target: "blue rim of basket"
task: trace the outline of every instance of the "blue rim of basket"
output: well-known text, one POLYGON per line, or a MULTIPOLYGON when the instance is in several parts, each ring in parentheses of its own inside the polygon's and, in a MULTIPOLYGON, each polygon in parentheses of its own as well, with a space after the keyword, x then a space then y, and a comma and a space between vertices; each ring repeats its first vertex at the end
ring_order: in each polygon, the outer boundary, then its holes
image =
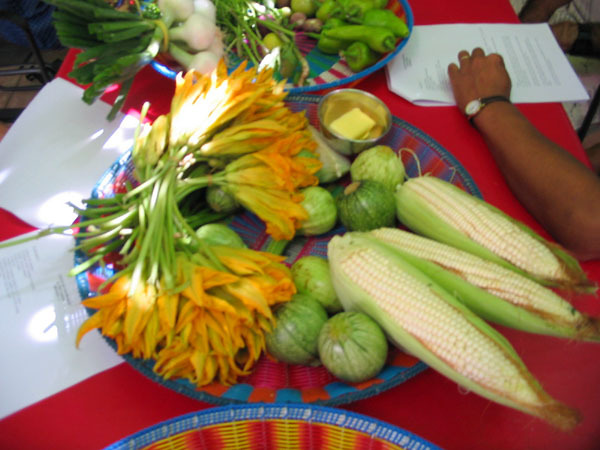
MULTIPOLYGON (((285 89, 291 94, 319 91, 334 88, 354 82, 370 75, 386 65, 405 47, 411 35, 414 24, 414 20, 411 8, 406 0, 396 0, 401 3, 405 14, 407 26, 409 30, 409 35, 400 42, 393 51, 389 53, 383 58, 373 65, 353 75, 332 82, 307 86, 294 87, 285 89)), ((150 63, 151 67, 162 75, 174 80, 178 72, 173 70, 157 61, 153 60, 150 63)))
POLYGON ((416 448, 424 450, 442 450, 438 446, 411 432, 381 420, 358 413, 331 407, 311 404, 298 404, 292 403, 282 404, 253 403, 255 404, 234 405, 209 408, 201 411, 189 413, 167 420, 141 430, 108 446, 103 450, 135 449, 152 444, 178 434, 198 429, 204 426, 212 426, 236 421, 259 420, 290 420, 331 425, 354 431, 360 433, 364 433, 388 443, 409 449, 416 448))
MULTIPOLYGON (((382 381, 360 390, 351 385, 338 381, 332 382, 323 387, 329 387, 336 391, 336 396, 325 399, 316 400, 306 404, 335 406, 349 403, 371 397, 400 384, 428 368, 421 360, 414 365, 400 369, 387 365, 376 378, 382 381)), ((216 405, 249 404, 258 404, 258 402, 249 402, 243 399, 233 397, 238 392, 229 392, 229 396, 217 396, 198 389, 190 382, 184 379, 176 380, 166 380, 155 373, 152 369, 155 360, 143 360, 127 354, 120 356, 138 372, 169 389, 197 400, 216 405)), ((439 158, 455 170, 460 176, 466 188, 474 195, 481 197, 481 194, 474 181, 458 160, 436 141, 419 129, 403 120, 393 116, 393 121, 395 125, 406 130, 419 139, 438 154, 439 158)), ((128 160, 131 152, 126 152, 116 160, 95 185, 92 191, 92 197, 96 197, 99 190, 128 160)), ((90 293, 87 271, 76 275, 76 280, 81 299, 89 297, 90 293)), ((313 94, 287 95, 286 101, 291 102, 317 103, 322 96, 313 94)), ((296 399, 294 393, 299 389, 289 388, 282 388, 276 392, 284 391, 290 395, 281 395, 282 398, 296 399)), ((86 258, 82 250, 76 250, 74 257, 75 265, 82 263, 86 258)), ((239 383, 236 387, 244 392, 254 388, 251 384, 239 383)), ((102 336, 113 350, 117 351, 116 342, 106 336, 102 336)), ((285 404, 293 404, 298 400, 288 400, 285 404)), ((87 312, 91 315, 95 310, 87 308, 87 312)))

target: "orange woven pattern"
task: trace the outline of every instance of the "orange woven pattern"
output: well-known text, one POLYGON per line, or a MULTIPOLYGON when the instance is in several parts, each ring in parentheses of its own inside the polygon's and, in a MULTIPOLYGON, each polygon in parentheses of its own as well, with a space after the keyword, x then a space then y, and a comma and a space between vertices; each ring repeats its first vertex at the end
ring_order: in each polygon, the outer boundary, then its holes
POLYGON ((403 448, 369 434, 331 424, 317 423, 310 423, 299 420, 291 420, 272 419, 268 420, 259 420, 237 421, 221 424, 207 426, 175 435, 156 442, 144 448, 148 450, 235 449, 306 449, 313 448, 324 449, 355 450, 370 449, 374 450, 399 449, 403 448))
POLYGON ((160 423, 134 434, 111 445, 104 450, 220 450, 224 449, 273 450, 296 449, 376 450, 393 449, 418 450, 442 450, 435 445, 408 431, 365 415, 325 406, 287 403, 278 405, 264 404, 243 404, 212 408, 189 414, 160 423))

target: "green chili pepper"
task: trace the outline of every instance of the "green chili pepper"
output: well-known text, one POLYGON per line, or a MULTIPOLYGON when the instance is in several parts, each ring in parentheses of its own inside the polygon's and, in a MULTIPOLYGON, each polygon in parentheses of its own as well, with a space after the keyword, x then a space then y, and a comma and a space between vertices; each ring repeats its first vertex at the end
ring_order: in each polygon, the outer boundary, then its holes
POLYGON ((344 9, 348 17, 351 17, 361 19, 367 11, 377 8, 380 2, 379 0, 350 0, 346 2, 344 9))
POLYGON ((374 0, 373 2, 375 6, 374 9, 383 9, 387 7, 388 1, 389 0, 374 0))
POLYGON ((317 10, 315 17, 325 23, 329 19, 337 16, 342 13, 342 8, 340 4, 339 4, 337 0, 325 0, 317 10))
POLYGON ((345 41, 337 39, 330 38, 322 34, 317 41, 317 48, 322 52, 328 54, 338 54, 340 50, 346 49, 350 43, 349 41, 345 41))
POLYGON ((351 41, 360 41, 365 43, 373 50, 382 53, 386 53, 394 50, 396 43, 396 38, 393 32, 386 28, 363 25, 348 25, 322 31, 323 35, 330 38, 351 41))
POLYGON ((339 18, 333 17, 324 22, 324 23, 321 29, 321 31, 340 27, 349 25, 348 24, 348 23, 341 19, 339 18))
POLYGON ((328 54, 338 54, 340 50, 344 49, 351 43, 345 40, 335 39, 328 37, 323 34, 323 30, 331 29, 348 25, 343 20, 338 18, 332 17, 324 23, 319 36, 317 44, 317 48, 322 52, 328 54))
POLYGON ((366 44, 364 42, 356 41, 349 45, 346 50, 342 52, 342 54, 351 70, 356 73, 361 71, 366 68, 373 65, 378 60, 381 55, 373 50, 366 44))
POLYGON ((362 23, 364 25, 388 28, 393 32, 395 36, 404 38, 408 36, 409 32, 409 29, 404 20, 403 20, 390 10, 384 9, 371 9, 365 13, 362 23))

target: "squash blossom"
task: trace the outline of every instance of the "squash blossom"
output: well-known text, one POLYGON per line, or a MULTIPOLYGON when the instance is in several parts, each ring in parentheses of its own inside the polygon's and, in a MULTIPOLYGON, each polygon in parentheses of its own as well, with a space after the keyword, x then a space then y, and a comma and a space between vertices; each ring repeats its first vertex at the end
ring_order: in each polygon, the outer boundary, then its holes
POLYGON ((266 149, 240 157, 227 166, 223 178, 214 177, 214 182, 219 185, 247 209, 253 212, 266 223, 267 233, 277 240, 293 238, 296 231, 308 217, 306 210, 299 204, 303 198, 298 189, 318 184, 318 180, 314 174, 322 167, 316 158, 294 158, 293 153, 311 146, 312 142, 291 136, 274 144, 266 149), (305 160, 310 162, 305 164, 305 160))
POLYGON ((154 370, 164 378, 186 378, 201 387, 217 379, 220 383, 233 384, 239 376, 248 375, 264 349, 264 332, 270 331, 273 324, 271 306, 289 300, 296 290, 288 268, 282 263, 283 257, 247 249, 236 249, 228 247, 214 247, 215 256, 225 264, 227 271, 216 270, 206 266, 200 266, 184 255, 178 257, 178 281, 186 287, 177 293, 158 292, 152 285, 139 284, 133 295, 129 295, 130 278, 125 274, 115 282, 106 294, 84 300, 84 306, 97 309, 80 328, 77 338, 77 346, 86 333, 97 328, 105 335, 116 340, 118 354, 128 353, 137 358, 154 358, 156 362, 154 370))
MULTIPOLYGON (((79 249, 87 251, 91 261, 96 262, 109 251, 119 251, 122 269, 105 282, 111 287, 104 294, 83 300, 85 306, 96 310, 78 331, 77 344, 88 331, 97 329, 115 341, 120 354, 128 353, 135 357, 155 359, 154 371, 165 378, 186 378, 199 387, 214 382, 229 384, 249 373, 265 348, 265 334, 275 325, 271 308, 279 303, 288 301, 296 291, 290 272, 280 256, 252 250, 208 245, 197 236, 182 207, 183 202, 193 194, 212 185, 219 186, 266 223, 267 232, 277 239, 291 239, 308 214, 300 204, 303 198, 300 189, 319 183, 315 175, 322 165, 313 152, 316 148, 304 114, 291 112, 285 105, 283 85, 274 81, 270 71, 246 70, 244 64, 229 75, 222 61, 218 68, 209 75, 201 76, 192 71, 178 75, 170 112, 137 132, 132 155, 136 185, 110 199, 91 199, 86 210, 79 211, 82 217, 79 249), (202 164, 207 170, 192 170, 202 164)), ((86 271, 88 265, 76 269, 86 271)))

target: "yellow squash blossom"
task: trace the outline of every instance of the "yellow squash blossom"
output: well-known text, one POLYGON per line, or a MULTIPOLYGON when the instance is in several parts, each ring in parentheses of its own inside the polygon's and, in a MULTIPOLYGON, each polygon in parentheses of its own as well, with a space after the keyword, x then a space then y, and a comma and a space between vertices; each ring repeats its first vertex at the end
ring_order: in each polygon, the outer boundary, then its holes
POLYGON ((96 328, 115 341, 120 354, 130 353, 134 357, 155 359, 154 371, 165 378, 185 378, 199 386, 218 381, 229 385, 249 372, 265 349, 265 334, 271 331, 274 324, 272 307, 291 298, 296 291, 290 271, 277 256, 254 251, 206 246, 197 236, 180 204, 189 194, 212 185, 219 186, 265 222, 267 231, 275 240, 291 240, 309 215, 301 205, 301 189, 318 183, 315 173, 321 168, 304 113, 295 113, 286 107, 284 83, 274 81, 271 70, 260 71, 241 65, 230 74, 222 61, 212 74, 203 76, 192 71, 178 75, 170 112, 156 119, 150 128, 136 136, 133 154, 134 172, 139 185, 107 203, 107 211, 120 210, 114 217, 127 219, 127 232, 114 228, 108 219, 102 234, 93 238, 120 235, 125 268, 119 273, 107 293, 84 301, 84 305, 97 311, 78 330, 77 345, 87 332, 96 328), (193 176, 189 167, 204 164, 210 168, 210 174, 193 176))
POLYGON ((303 199, 300 188, 318 184, 318 179, 314 175, 322 165, 316 158, 302 157, 293 158, 302 150, 303 141, 295 136, 291 136, 282 140, 261 151, 242 156, 229 164, 225 170, 224 181, 215 177, 215 182, 221 185, 224 190, 229 193, 243 206, 254 213, 265 222, 267 233, 277 240, 293 238, 296 231, 308 217, 306 210, 299 204, 303 199))
POLYGON ((268 253, 222 246, 216 246, 209 249, 223 266, 224 270, 198 265, 182 253, 177 256, 177 281, 180 288, 177 292, 170 292, 147 283, 139 283, 131 294, 131 278, 125 274, 117 279, 106 294, 84 300, 84 305, 97 310, 80 328, 77 338, 77 345, 86 333, 96 328, 116 341, 119 354, 129 353, 135 357, 156 359, 155 371, 164 378, 185 378, 200 386, 216 381, 232 385, 240 376, 247 375, 264 350, 264 333, 271 331, 274 320, 270 307, 289 300, 296 291, 289 268, 282 263, 283 257, 268 253))

